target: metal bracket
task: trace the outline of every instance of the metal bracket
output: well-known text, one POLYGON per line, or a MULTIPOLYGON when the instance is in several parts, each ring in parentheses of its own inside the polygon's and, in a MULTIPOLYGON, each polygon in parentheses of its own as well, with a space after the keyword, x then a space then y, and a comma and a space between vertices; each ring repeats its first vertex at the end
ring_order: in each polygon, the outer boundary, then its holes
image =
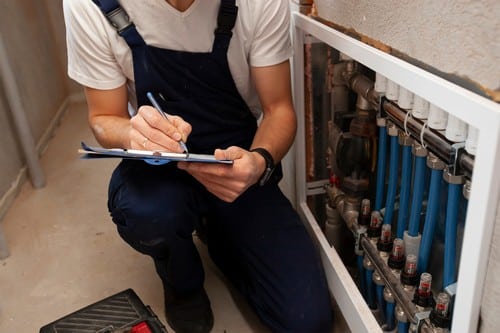
POLYGON ((459 171, 459 155, 465 148, 465 142, 460 142, 462 143, 455 143, 451 145, 451 148, 449 162, 449 169, 452 174, 456 176, 459 171))
POLYGON ((446 293, 452 297, 454 297, 456 294, 457 288, 457 284, 456 282, 449 285, 445 288, 444 289, 446 293))
POLYGON ((428 318, 429 318, 431 311, 421 311, 423 312, 419 312, 415 313, 414 319, 416 319, 416 322, 417 332, 421 332, 422 327, 424 327, 424 323, 427 328, 429 325, 428 318))
POLYGON ((326 193, 326 186, 329 185, 329 181, 330 180, 326 179, 325 180, 321 180, 317 181, 309 182, 306 184, 306 191, 307 195, 315 195, 322 194, 326 193))

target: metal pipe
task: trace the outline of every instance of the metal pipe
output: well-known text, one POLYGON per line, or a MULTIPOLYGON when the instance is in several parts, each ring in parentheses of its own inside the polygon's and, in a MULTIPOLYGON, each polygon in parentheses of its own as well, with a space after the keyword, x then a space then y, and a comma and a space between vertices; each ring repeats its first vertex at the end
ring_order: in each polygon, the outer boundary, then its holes
POLYGON ((386 285, 391 291, 395 299, 408 318, 414 321, 414 317, 417 312, 415 305, 413 304, 404 290, 400 282, 383 260, 379 255, 378 251, 368 238, 364 236, 360 240, 361 245, 371 262, 379 272, 386 285))
MULTIPOLYGON (((359 73, 355 73, 347 78, 347 83, 351 89, 364 98, 378 111, 380 103, 390 119, 396 123, 399 127, 403 129, 406 118, 406 128, 415 139, 420 139, 423 125, 420 121, 410 117, 406 117, 406 112, 395 104, 383 99, 380 101, 378 93, 375 91, 373 81, 364 75, 359 73)), ((453 145, 443 136, 431 130, 428 130, 423 132, 423 137, 429 149, 436 155, 448 164, 455 163, 454 149, 450 146, 453 145)), ((474 164, 474 159, 469 154, 465 153, 458 157, 459 165, 471 176, 474 164)))
MULTIPOLYGON (((419 120, 412 117, 406 117, 406 112, 394 104, 387 100, 383 100, 382 105, 387 117, 399 127, 404 130, 406 122, 406 129, 416 140, 420 140, 422 134, 427 149, 434 153, 437 157, 444 161, 448 166, 457 163, 455 154, 456 150, 448 140, 444 136, 433 130, 424 130, 423 134, 422 132, 424 124, 419 120)), ((463 153, 458 156, 458 163, 468 175, 471 175, 473 170, 474 162, 473 158, 468 153, 463 153)))
POLYGON ((348 78, 347 82, 350 88, 369 102, 373 109, 378 110, 379 100, 379 95, 374 89, 374 82, 363 74, 355 73, 348 78))
POLYGON ((473 170, 474 164, 474 158, 472 155, 466 154, 461 154, 458 160, 459 160, 459 164, 461 169, 466 171, 470 173, 466 174, 469 177, 473 176, 472 175, 471 171, 473 170))
MULTIPOLYGON (((378 109, 381 102, 383 108, 388 114, 389 118, 396 122, 400 129, 404 127, 406 112, 398 106, 386 100, 379 101, 379 94, 375 91, 373 81, 364 75, 359 73, 355 73, 347 78, 347 83, 349 87, 368 101, 372 105, 374 109, 378 109)), ((443 136, 432 131, 424 131, 423 137, 430 150, 448 164, 455 162, 454 153, 455 150, 451 148, 451 143, 443 136)), ((419 139, 422 131, 423 124, 419 121, 410 117, 406 120, 407 128, 414 138, 419 139)), ((471 176, 474 163, 474 159, 469 154, 463 154, 457 159, 463 169, 471 176)))
MULTIPOLYGON (((348 227, 359 240, 359 246, 364 252, 366 258, 374 269, 379 272, 384 284, 391 292, 395 302, 411 323, 416 324, 421 323, 422 327, 430 327, 429 319, 421 319, 417 318, 418 310, 409 297, 408 293, 404 289, 400 281, 392 271, 384 260, 379 254, 379 251, 366 235, 366 228, 357 224, 358 212, 355 207, 359 207, 359 203, 354 200, 349 200, 341 190, 334 185, 326 190, 330 200, 334 203, 348 227)), ((398 322, 402 319, 398 317, 398 322)))
POLYGON ((14 73, 13 73, 3 41, 3 36, 0 35, 0 73, 2 82, 6 92, 6 96, 17 133, 26 161, 32 184, 35 188, 42 188, 45 184, 45 177, 40 165, 34 139, 32 134, 26 114, 22 104, 22 98, 17 87, 14 73))

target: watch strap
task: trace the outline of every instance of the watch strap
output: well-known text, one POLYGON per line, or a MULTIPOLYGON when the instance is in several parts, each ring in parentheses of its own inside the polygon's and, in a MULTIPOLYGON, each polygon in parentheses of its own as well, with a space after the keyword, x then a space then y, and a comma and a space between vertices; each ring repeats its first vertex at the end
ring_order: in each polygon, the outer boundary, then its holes
POLYGON ((271 176, 275 168, 275 165, 274 160, 272 156, 269 152, 269 151, 264 148, 258 147, 259 148, 254 148, 249 151, 251 152, 255 152, 259 154, 264 158, 266 165, 265 169, 260 179, 259 180, 259 186, 263 186, 267 183, 271 176))

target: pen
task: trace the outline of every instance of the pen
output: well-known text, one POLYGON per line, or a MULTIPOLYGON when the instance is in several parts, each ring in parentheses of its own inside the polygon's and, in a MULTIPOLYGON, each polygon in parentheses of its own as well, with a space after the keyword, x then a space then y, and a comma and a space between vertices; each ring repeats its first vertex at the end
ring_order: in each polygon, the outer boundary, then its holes
MULTIPOLYGON (((156 100, 151 92, 148 92, 147 95, 148 98, 153 105, 158 111, 162 116, 165 119, 169 121, 167 113, 163 111, 159 104, 158 104, 156 100)), ((179 142, 180 145, 182 149, 184 149, 185 152, 188 157, 189 155, 188 149, 184 141, 181 139, 179 142)))

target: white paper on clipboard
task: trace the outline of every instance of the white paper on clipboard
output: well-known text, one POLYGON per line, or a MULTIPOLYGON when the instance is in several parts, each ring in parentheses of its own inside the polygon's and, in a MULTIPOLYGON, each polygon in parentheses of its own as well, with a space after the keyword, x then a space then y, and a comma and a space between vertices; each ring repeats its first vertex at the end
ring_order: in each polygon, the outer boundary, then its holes
POLYGON ((108 149, 99 147, 92 147, 87 145, 83 142, 81 142, 81 148, 77 151, 82 154, 81 159, 117 158, 134 159, 143 160, 151 164, 162 164, 173 161, 199 162, 202 163, 210 163, 233 164, 233 160, 219 160, 215 159, 214 155, 202 154, 194 154, 162 152, 156 151, 139 150, 115 148, 108 149))

